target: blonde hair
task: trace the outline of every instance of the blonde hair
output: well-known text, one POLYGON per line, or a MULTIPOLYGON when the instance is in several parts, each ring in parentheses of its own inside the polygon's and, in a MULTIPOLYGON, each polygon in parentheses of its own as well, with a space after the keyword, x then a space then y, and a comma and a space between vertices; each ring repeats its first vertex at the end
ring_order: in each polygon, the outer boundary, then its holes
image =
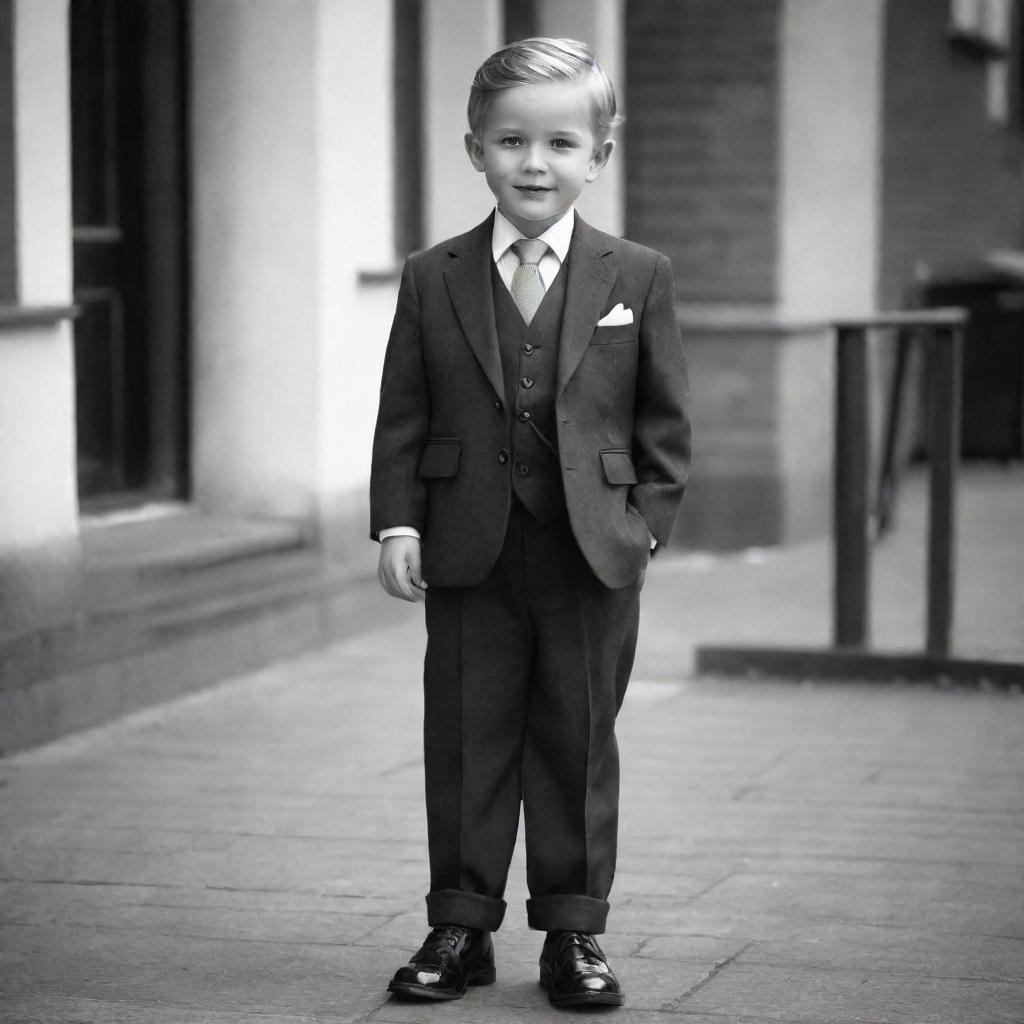
POLYGON ((487 58, 476 72, 471 88, 467 111, 469 126, 472 133, 479 138, 490 101, 495 92, 520 85, 539 84, 555 81, 585 81, 590 88, 593 100, 595 134, 601 143, 625 120, 618 112, 613 84, 587 44, 573 39, 536 37, 510 43, 487 58))

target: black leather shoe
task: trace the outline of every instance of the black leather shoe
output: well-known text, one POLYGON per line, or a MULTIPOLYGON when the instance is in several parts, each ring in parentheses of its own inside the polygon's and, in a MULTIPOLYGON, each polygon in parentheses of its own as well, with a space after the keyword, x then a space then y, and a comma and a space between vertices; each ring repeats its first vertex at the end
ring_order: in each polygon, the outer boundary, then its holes
POLYGON ((544 944, 540 960, 540 984, 548 992, 551 1003, 556 1006, 604 1005, 623 1005, 625 1000, 617 979, 609 966, 603 953, 592 935, 581 932, 566 931, 549 933, 544 944))
POLYGON ((444 925, 433 928, 427 938, 408 964, 397 971, 388 987, 388 991, 403 996, 440 1000, 461 999, 469 985, 485 985, 493 983, 496 977, 491 933, 456 925, 444 925))

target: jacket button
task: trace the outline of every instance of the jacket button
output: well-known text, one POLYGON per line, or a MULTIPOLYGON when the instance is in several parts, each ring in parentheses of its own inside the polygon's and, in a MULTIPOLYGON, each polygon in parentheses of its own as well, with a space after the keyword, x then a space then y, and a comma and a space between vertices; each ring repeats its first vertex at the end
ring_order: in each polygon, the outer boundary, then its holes
POLYGON ((521 476, 526 476, 529 472, 529 468, 527 464, 521 462, 516 464, 516 469, 517 473, 521 476))
POLYGON ((521 378, 520 383, 523 388, 528 389, 532 388, 535 382, 532 378, 525 376, 521 378))
POLYGON ((518 418, 521 422, 525 422, 531 420, 531 412, 524 410, 518 413, 518 418))
POLYGON ((507 464, 509 458, 509 454, 508 450, 503 448, 499 451, 498 455, 498 459, 499 463, 503 465, 507 464))
POLYGON ((523 345, 523 352, 527 355, 531 355, 534 351, 536 347, 531 344, 527 343, 523 345))
POLYGON ((503 406, 501 400, 494 402, 494 407, 497 412, 502 412, 503 406))

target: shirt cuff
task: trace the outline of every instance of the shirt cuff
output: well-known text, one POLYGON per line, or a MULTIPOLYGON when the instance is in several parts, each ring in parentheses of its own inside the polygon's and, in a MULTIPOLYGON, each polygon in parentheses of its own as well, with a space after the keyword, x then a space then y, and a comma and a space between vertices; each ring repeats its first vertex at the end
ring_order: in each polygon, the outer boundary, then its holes
POLYGON ((421 535, 416 528, 405 526, 383 529, 378 532, 378 537, 381 542, 392 537, 397 537, 402 536, 420 539, 421 535))

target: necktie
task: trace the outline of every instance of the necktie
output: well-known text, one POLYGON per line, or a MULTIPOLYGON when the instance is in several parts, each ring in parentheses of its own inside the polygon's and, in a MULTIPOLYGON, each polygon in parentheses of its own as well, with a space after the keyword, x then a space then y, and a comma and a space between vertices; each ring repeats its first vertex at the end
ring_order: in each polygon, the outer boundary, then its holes
POLYGON ((511 294, 526 323, 530 324, 545 295, 545 291, 539 270, 539 263, 549 247, 546 243, 538 239, 524 239, 514 242, 511 247, 521 262, 514 272, 511 284, 511 294))

